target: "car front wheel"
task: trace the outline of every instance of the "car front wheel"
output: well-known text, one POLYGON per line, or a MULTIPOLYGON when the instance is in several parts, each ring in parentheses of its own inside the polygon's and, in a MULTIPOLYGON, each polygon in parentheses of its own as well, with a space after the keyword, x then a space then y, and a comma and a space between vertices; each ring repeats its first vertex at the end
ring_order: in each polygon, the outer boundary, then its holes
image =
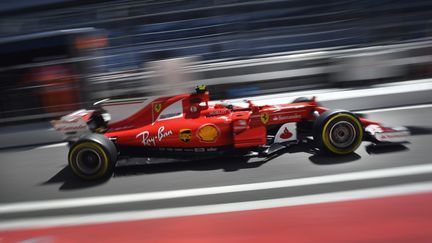
POLYGON ((334 154, 341 155, 353 153, 360 145, 363 139, 363 127, 360 121, 354 114, 344 111, 335 111, 337 112, 328 111, 321 114, 316 121, 314 127, 314 139, 318 148, 322 151, 334 154))

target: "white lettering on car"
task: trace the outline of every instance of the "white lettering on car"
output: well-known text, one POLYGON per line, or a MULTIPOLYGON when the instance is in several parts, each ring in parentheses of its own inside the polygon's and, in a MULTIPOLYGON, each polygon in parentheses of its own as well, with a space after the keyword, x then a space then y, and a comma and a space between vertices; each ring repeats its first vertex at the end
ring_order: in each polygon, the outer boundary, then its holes
POLYGON ((89 130, 88 129, 88 127, 85 122, 81 119, 76 119, 72 120, 57 120, 51 121, 51 123, 54 127, 56 131, 62 132, 79 131, 81 132, 89 130))
POLYGON ((301 118, 301 115, 297 114, 293 114, 295 115, 291 115, 283 116, 282 115, 276 116, 272 119, 274 120, 286 120, 293 119, 297 119, 301 118))
POLYGON ((136 135, 136 139, 137 138, 141 136, 142 138, 142 142, 144 146, 156 146, 157 144, 157 142, 161 142, 164 138, 169 136, 173 134, 172 130, 165 131, 165 127, 163 126, 161 126, 158 130, 158 131, 157 135, 153 136, 151 136, 149 131, 144 131, 136 135))
POLYGON ((144 146, 155 146, 156 144, 155 137, 149 138, 150 135, 148 131, 143 131, 145 132, 140 133, 135 137, 139 138, 137 137, 142 136, 142 142, 144 146))
POLYGON ((211 111, 205 116, 209 117, 214 116, 225 115, 231 112, 227 109, 217 109, 212 111, 211 111))
POLYGON ((164 132, 165 127, 163 126, 158 129, 158 134, 157 136, 159 141, 160 141, 164 138, 168 136, 173 134, 172 130, 168 130, 167 132, 164 132))

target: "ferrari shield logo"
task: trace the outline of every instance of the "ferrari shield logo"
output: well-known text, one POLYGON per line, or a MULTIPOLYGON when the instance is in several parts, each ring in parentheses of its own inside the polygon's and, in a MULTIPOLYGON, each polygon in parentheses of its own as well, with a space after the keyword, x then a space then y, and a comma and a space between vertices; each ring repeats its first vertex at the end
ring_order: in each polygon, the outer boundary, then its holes
POLYGON ((155 112, 158 113, 160 112, 162 108, 162 104, 160 103, 156 103, 158 104, 154 104, 153 107, 155 112))
POLYGON ((262 113, 261 113, 260 117, 261 121, 263 124, 267 124, 268 120, 269 122, 269 117, 268 113, 264 113, 266 112, 262 113))
POLYGON ((179 137, 180 141, 185 142, 190 142, 192 138, 192 133, 191 129, 181 129, 179 132, 179 137))

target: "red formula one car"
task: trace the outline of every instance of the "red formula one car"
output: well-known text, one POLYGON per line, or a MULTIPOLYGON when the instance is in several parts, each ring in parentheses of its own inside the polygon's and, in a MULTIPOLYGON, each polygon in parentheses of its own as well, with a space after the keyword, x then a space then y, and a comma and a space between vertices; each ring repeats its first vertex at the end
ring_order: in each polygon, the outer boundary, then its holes
POLYGON ((109 122, 109 115, 103 107, 103 102, 98 104, 99 108, 92 110, 81 110, 65 116, 58 120, 51 122, 57 130, 64 133, 71 146, 68 157, 69 164, 74 173, 84 179, 90 180, 111 176, 117 160, 121 157, 146 157, 205 158, 217 156, 268 156, 281 148, 308 141, 319 151, 337 155, 353 153, 364 140, 374 143, 399 143, 404 142, 409 133, 404 127, 394 128, 385 127, 379 123, 362 118, 348 111, 338 110, 333 111, 320 106, 314 99, 300 98, 289 104, 258 106, 247 100, 241 107, 225 102, 209 105, 209 93, 203 86, 199 86, 194 93, 145 100, 142 107, 135 114, 116 122, 109 122))

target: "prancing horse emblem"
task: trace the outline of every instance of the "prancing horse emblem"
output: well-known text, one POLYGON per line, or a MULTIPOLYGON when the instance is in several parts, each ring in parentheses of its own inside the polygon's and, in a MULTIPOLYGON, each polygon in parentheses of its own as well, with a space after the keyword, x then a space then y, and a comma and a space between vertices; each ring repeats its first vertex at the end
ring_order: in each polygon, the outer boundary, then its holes
POLYGON ((264 113, 266 112, 262 113, 261 112, 260 118, 262 123, 265 124, 269 121, 269 117, 268 113, 264 113))
POLYGON ((158 113, 161 111, 162 105, 161 103, 156 103, 158 104, 154 104, 154 110, 157 114, 158 113))

